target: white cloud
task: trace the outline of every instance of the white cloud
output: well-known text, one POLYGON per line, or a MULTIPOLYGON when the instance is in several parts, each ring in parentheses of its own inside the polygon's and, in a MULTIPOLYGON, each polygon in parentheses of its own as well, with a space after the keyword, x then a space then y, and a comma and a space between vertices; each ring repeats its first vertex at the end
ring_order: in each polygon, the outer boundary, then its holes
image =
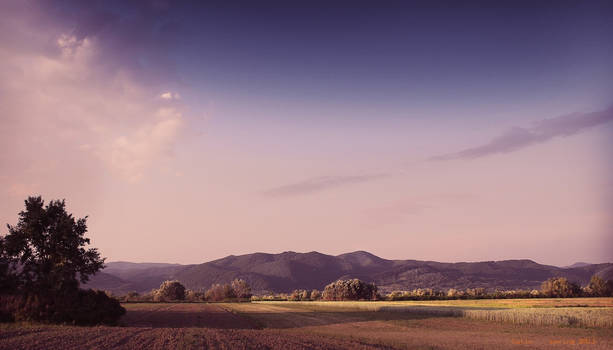
POLYGON ((153 123, 143 125, 129 135, 120 136, 114 139, 112 143, 107 147, 102 148, 99 152, 99 156, 104 159, 111 167, 125 179, 131 182, 139 181, 143 176, 146 169, 159 157, 165 154, 169 154, 183 124, 182 114, 174 110, 164 109, 159 109, 157 115, 160 119, 153 123))
POLYGON ((176 100, 180 99, 180 95, 179 94, 175 92, 176 93, 169 92, 165 92, 160 95, 160 98, 167 100, 176 100))
MULTIPOLYGON (((73 36, 55 33, 29 32, 27 27, 19 27, 17 23, 14 32, 40 44, 40 49, 0 46, 0 60, 4 63, 0 68, 0 111, 2 126, 0 132, 0 162, 17 165, 6 171, 3 185, 12 194, 23 193, 24 184, 49 176, 49 171, 56 172, 58 177, 66 172, 93 173, 103 171, 130 182, 139 181, 155 163, 168 158, 184 124, 181 105, 174 104, 172 108, 160 108, 159 102, 151 101, 150 96, 155 88, 138 83, 130 71, 112 65, 101 67, 98 46, 94 37, 80 40, 73 36), (58 51, 43 49, 45 43, 52 43, 58 51), (61 159, 70 159, 72 164, 63 164, 61 159)), ((178 94, 168 92, 170 98, 174 100, 181 98, 178 94)), ((45 183, 40 183, 43 189, 47 187, 45 183)))

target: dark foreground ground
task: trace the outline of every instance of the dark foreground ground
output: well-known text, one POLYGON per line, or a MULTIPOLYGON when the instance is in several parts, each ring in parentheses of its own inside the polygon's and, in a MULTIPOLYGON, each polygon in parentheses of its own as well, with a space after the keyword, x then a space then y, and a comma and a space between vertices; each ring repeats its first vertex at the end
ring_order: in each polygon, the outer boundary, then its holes
POLYGON ((281 303, 223 304, 126 304, 128 311, 120 327, 84 327, 14 324, 0 325, 0 349, 519 349, 613 349, 613 329, 605 327, 580 328, 576 327, 517 325, 507 322, 497 322, 462 318, 420 315, 404 312, 366 311, 349 307, 287 302, 281 303))

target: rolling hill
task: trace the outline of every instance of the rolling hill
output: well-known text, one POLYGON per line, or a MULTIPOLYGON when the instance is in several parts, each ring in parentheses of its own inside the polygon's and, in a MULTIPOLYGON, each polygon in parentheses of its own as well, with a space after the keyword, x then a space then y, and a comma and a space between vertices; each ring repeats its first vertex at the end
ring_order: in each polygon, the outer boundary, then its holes
POLYGON ((386 260, 363 250, 334 256, 315 252, 302 253, 286 252, 278 254, 256 253, 237 256, 230 256, 201 264, 189 265, 117 262, 108 263, 105 269, 92 278, 86 287, 109 290, 119 294, 129 291, 145 292, 157 287, 166 279, 177 279, 189 289, 205 289, 216 283, 225 283, 239 277, 248 281, 255 293, 274 292, 286 292, 296 289, 322 289, 327 284, 340 278, 357 278, 376 283, 383 292, 421 288, 447 289, 452 288, 460 289, 482 287, 488 289, 537 289, 543 281, 550 277, 563 276, 582 285, 586 285, 592 275, 597 274, 607 279, 613 279, 613 263, 599 264, 581 264, 575 267, 564 268, 539 264, 530 260, 515 260, 449 263, 411 260, 386 260))

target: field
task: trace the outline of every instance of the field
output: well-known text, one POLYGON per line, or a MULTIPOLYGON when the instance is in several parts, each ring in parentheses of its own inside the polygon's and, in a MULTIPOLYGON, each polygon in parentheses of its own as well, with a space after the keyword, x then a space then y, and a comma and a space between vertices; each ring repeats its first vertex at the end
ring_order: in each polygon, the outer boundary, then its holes
POLYGON ((568 348, 613 349, 613 298, 583 298, 578 299, 480 300, 376 302, 270 302, 206 304, 202 303, 141 303, 123 304, 128 311, 119 327, 81 327, 26 324, 0 324, 0 349, 183 349, 198 348, 231 349, 477 349, 563 349, 568 348))

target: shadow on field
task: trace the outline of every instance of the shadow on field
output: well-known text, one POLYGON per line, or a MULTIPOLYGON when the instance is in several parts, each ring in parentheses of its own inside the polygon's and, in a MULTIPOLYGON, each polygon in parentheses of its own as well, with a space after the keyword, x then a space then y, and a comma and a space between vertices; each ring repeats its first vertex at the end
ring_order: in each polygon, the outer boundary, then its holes
POLYGON ((241 312, 231 311, 223 307, 207 304, 194 305, 186 304, 177 304, 153 309, 142 309, 134 308, 129 310, 122 320, 121 325, 131 327, 160 328, 182 328, 187 327, 221 329, 260 329, 264 328, 277 329, 283 329, 359 322, 380 321, 396 321, 446 317, 452 317, 456 315, 449 313, 444 313, 412 312, 382 310, 377 312, 360 310, 328 310, 308 311, 296 310, 265 312, 250 310, 241 312))
POLYGON ((129 309, 125 316, 121 320, 121 325, 129 327, 162 328, 177 328, 192 327, 222 329, 255 329, 259 327, 248 318, 242 317, 215 306, 201 304, 194 307, 189 304, 177 304, 164 307, 139 309, 135 308, 129 309))

